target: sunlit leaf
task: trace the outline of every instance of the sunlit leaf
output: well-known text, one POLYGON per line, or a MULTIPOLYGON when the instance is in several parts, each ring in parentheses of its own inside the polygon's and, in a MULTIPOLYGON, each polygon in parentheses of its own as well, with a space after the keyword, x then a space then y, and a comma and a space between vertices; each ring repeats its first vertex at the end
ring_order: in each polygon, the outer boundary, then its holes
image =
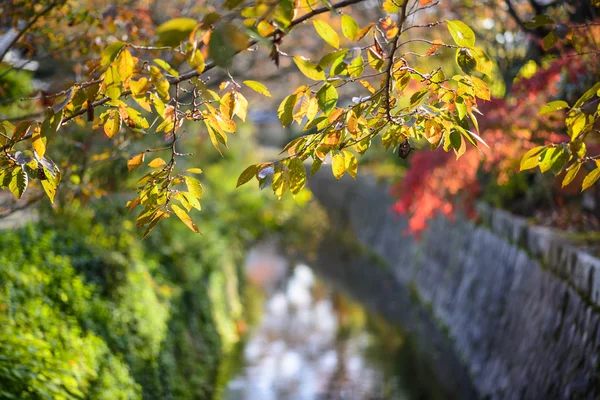
POLYGON ((116 110, 110 110, 106 121, 104 124, 104 131, 107 136, 112 139, 116 134, 120 131, 122 122, 120 113, 116 110))
POLYGON ((197 227, 193 221, 189 216, 185 210, 174 204, 171 204, 171 208, 175 213, 178 218, 191 230, 196 233, 200 233, 197 227))
POLYGON ((346 171, 346 165, 343 153, 338 153, 333 156, 332 161, 332 171, 335 178, 339 180, 345 173, 346 171))
POLYGON ((201 51, 199 49, 195 49, 188 60, 188 64, 193 68, 199 73, 203 72, 205 68, 205 61, 201 51))
POLYGON ((158 67, 154 66, 150 66, 150 70, 151 78, 152 83, 156 89, 158 94, 162 100, 166 101, 170 99, 169 90, 170 85, 168 81, 164 76, 158 67))
POLYGON ((127 161, 127 166, 129 171, 135 170, 136 169, 142 165, 145 157, 145 153, 141 153, 131 158, 127 161))
POLYGON ((345 164, 345 168, 347 172, 352 178, 356 179, 358 164, 356 157, 352 152, 345 150, 343 150, 344 160, 345 164))
POLYGON ((118 55, 121 50, 125 46, 125 42, 113 42, 106 47, 102 52, 101 63, 101 68, 106 68, 116 59, 118 55))
POLYGON ((582 163, 578 162, 576 162, 569 167, 566 173, 562 182, 562 187, 564 187, 570 184, 574 179, 577 175, 580 169, 581 169, 582 163))
POLYGON ((358 25, 354 19, 350 15, 344 14, 341 19, 342 31, 343 35, 348 39, 354 41, 360 29, 358 25))
POLYGON ((21 167, 16 167, 12 172, 10 181, 9 185, 9 189, 15 197, 20 199, 26 190, 28 185, 28 176, 25 170, 21 167))
POLYGON ((466 24, 461 21, 455 20, 446 20, 448 30, 452 37, 454 41, 458 46, 465 47, 473 47, 475 43, 475 35, 473 31, 466 24))
POLYGON ((287 126, 292 122, 293 118, 293 112, 297 99, 297 95, 289 95, 281 102, 278 108, 278 116, 281 123, 283 127, 287 126))
POLYGON ((569 107, 568 103, 566 101, 560 100, 556 100, 558 101, 553 101, 542 106, 539 112, 539 115, 544 115, 552 113, 556 111, 564 109, 569 107))
POLYGON ((295 63, 303 74, 309 78, 313 80, 317 80, 317 81, 325 79, 325 75, 323 69, 318 65, 311 62, 307 59, 303 57, 299 56, 295 56, 293 59, 295 63))
POLYGON ((241 186, 248 182, 257 175, 257 174, 259 170, 259 166, 257 165, 251 165, 245 169, 239 176, 237 181, 236 188, 241 186))
POLYGON ((36 153, 40 158, 44 157, 46 150, 47 138, 42 130, 40 125, 36 124, 32 132, 32 146, 36 153))
POLYGON ((335 108, 337 104, 338 99, 338 95, 337 91, 334 86, 327 83, 321 87, 321 88, 317 93, 316 97, 318 101, 318 104, 324 114, 329 115, 335 108))
POLYGON ((120 96, 122 92, 122 81, 117 66, 112 63, 106 72, 104 77, 105 93, 107 96, 113 100, 117 100, 120 96))
POLYGON ((294 194, 299 193, 305 185, 306 181, 306 170, 301 160, 297 158, 293 158, 289 163, 290 183, 290 191, 294 194))
POLYGON ((259 82, 250 80, 247 80, 243 82, 243 83, 258 93, 266 96, 271 98, 271 94, 268 89, 265 85, 259 82))
POLYGON ((313 20, 313 24, 318 34, 330 45, 335 48, 339 48, 339 37, 335 30, 326 22, 321 20, 313 20))
POLYGON ((189 193, 193 196, 199 199, 201 199, 203 194, 203 189, 201 183, 195 178, 188 176, 184 176, 184 180, 186 184, 189 193))
POLYGON ((159 39, 159 43, 166 46, 175 46, 188 37, 197 25, 197 20, 190 18, 174 18, 162 24, 156 29, 156 33, 159 39))
POLYGON ((583 181, 581 191, 583 191, 587 189, 593 185, 600 177, 600 161, 596 160, 596 168, 587 174, 583 181))
POLYGON ((147 165, 151 167, 152 168, 157 168, 162 167, 166 165, 166 162, 161 158, 155 158, 147 165))

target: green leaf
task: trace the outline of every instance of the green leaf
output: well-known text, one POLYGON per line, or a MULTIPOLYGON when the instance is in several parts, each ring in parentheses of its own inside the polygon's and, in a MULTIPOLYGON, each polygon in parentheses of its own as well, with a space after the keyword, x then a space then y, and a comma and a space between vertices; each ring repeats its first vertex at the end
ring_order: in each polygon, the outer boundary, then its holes
POLYGON ((245 169, 239 176, 237 181, 236 188, 241 186, 248 182, 253 178, 254 178, 259 171, 259 169, 258 165, 251 165, 245 169))
POLYGON ((347 69, 351 77, 357 78, 361 77, 364 71, 364 62, 362 56, 358 56, 351 62, 347 69))
POLYGON ((323 162, 318 158, 314 158, 313 161, 310 172, 310 176, 314 175, 319 170, 322 165, 323 162))
POLYGON ((581 106, 587 101, 594 97, 600 89, 600 82, 598 82, 591 88, 586 91, 576 102, 573 106, 574 109, 579 107, 581 106))
POLYGON ((553 32, 555 31, 552 31, 546 35, 542 40, 543 49, 547 51, 548 50, 554 46, 558 41, 559 40, 558 36, 553 32))
POLYGON ((162 24, 156 29, 156 33, 159 39, 159 44, 173 47, 178 45, 182 41, 187 38, 197 25, 197 20, 190 18, 174 18, 162 24))
POLYGON ((101 68, 107 68, 117 57, 122 48, 125 46, 125 42, 115 42, 110 44, 103 50, 101 58, 101 68))
POLYGON ((247 80, 242 83, 244 84, 252 89, 258 93, 264 95, 271 98, 271 94, 268 89, 265 85, 259 82, 250 80, 247 80))
POLYGON ((318 65, 322 68, 324 69, 333 64, 337 61, 344 58, 348 52, 348 49, 340 49, 327 54, 322 57, 319 61, 318 65))
POLYGON ((343 35, 350 40, 354 41, 360 29, 357 23, 350 15, 344 14, 341 19, 342 31, 343 35))
POLYGON ((475 71, 477 67, 477 62, 469 49, 463 47, 457 51, 456 56, 456 61, 459 66, 463 71, 466 75, 471 75, 473 71, 475 71))
POLYGON ((325 115, 329 115, 335 108, 337 104, 338 99, 338 95, 337 91, 333 85, 327 83, 321 87, 316 96, 319 106, 325 115))
POLYGON ((186 184, 189 193, 193 196, 199 199, 201 199, 202 198, 203 190, 201 183, 195 178, 188 176, 184 176, 184 180, 186 184))
POLYGON ((533 19, 529 21, 524 24, 526 28, 533 29, 546 25, 555 23, 553 19, 546 15, 540 14, 541 15, 536 15, 533 19))
POLYGON ((475 35, 473 31, 466 24, 461 21, 455 20, 446 20, 449 32, 457 45, 463 47, 473 47, 475 43, 475 35))
POLYGON ((193 221, 189 216, 185 210, 174 204, 171 204, 171 208, 175 213, 178 218, 191 230, 196 233, 200 233, 197 227, 193 221))
POLYGON ((556 147, 549 147, 542 154, 540 157, 541 159, 539 165, 540 170, 542 173, 546 172, 552 168, 552 166, 560 155, 560 150, 556 147))
POLYGON ((338 181, 345 174, 346 170, 346 165, 343 153, 338 153, 333 156, 332 161, 332 171, 334 176, 338 181))
POLYGON ((216 66, 224 67, 228 67, 231 63, 232 58, 240 51, 244 49, 248 46, 248 37, 244 34, 233 24, 229 23, 219 27, 212 32, 209 44, 209 54, 216 66))
POLYGON ((25 170, 21 167, 16 167, 12 172, 11 179, 9 185, 9 189, 14 196, 20 199, 27 188, 28 182, 28 176, 25 170))
POLYGON ((567 102, 562 100, 556 100, 558 101, 553 101, 548 103, 541 107, 540 112, 539 110, 539 115, 544 115, 549 114, 553 112, 567 108, 569 108, 569 106, 567 102))
POLYGON ((321 20, 313 20, 313 24, 318 34, 330 45, 335 48, 339 48, 339 37, 335 30, 326 22, 321 20))
POLYGON ((293 59, 295 63, 303 74, 309 78, 313 80, 319 81, 325 79, 325 75, 323 69, 318 65, 311 62, 307 59, 303 57, 299 56, 295 56, 293 59))
POLYGON ((297 95, 293 94, 288 96, 283 100, 279 106, 278 111, 278 115, 279 119, 284 127, 290 124, 293 120, 293 112, 297 99, 297 95))
POLYGON ((587 175, 584 179, 582 186, 582 192, 592 186, 600 177, 600 161, 596 161, 597 167, 588 174, 587 175))

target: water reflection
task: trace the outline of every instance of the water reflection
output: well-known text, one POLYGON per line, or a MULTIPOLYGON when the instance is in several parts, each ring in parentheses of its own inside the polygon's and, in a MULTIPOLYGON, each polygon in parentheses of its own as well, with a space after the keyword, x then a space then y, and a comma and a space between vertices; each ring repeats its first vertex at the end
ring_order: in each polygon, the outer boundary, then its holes
POLYGON ((404 343, 401 336, 395 331, 381 327, 381 322, 370 316, 360 307, 316 278, 312 270, 307 265, 298 265, 286 272, 285 261, 276 257, 265 248, 249 255, 247 268, 250 281, 261 286, 267 293, 260 322, 252 329, 244 350, 244 365, 240 373, 229 382, 225 398, 232 400, 255 399, 263 400, 280 399, 308 400, 313 399, 396 399, 411 398, 402 385, 402 380, 392 371, 397 351, 404 343))

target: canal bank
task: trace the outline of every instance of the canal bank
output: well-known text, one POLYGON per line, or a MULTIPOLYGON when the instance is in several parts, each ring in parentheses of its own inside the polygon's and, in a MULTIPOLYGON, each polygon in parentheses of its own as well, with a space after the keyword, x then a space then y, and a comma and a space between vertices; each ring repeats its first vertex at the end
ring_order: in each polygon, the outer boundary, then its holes
MULTIPOLYGON (((409 288, 414 297, 419 299, 439 326, 446 329, 454 350, 461 358, 479 396, 491 398, 598 398, 600 391, 598 376, 598 359, 600 352, 600 316, 598 312, 600 292, 600 261, 568 244, 559 234, 548 229, 530 226, 522 219, 485 207, 481 208, 481 224, 458 218, 455 222, 440 218, 432 222, 419 241, 403 234, 407 225, 405 220, 396 216, 390 208, 393 201, 388 195, 386 188, 365 177, 358 182, 348 179, 335 183, 333 177, 324 172, 310 178, 311 189, 340 232, 350 233, 365 248, 374 253, 392 273, 393 280, 409 288)), ((380 282, 369 290, 372 294, 389 284, 376 278, 380 282)))

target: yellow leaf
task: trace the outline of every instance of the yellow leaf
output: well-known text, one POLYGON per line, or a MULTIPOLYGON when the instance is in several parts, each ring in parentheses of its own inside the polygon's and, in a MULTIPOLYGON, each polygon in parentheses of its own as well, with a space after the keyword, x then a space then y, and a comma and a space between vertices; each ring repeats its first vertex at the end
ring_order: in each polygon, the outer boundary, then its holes
POLYGON ((592 186, 600 177, 600 160, 598 160, 597 162, 596 160, 597 167, 588 174, 584 179, 581 190, 582 192, 592 186))
POLYGON ((122 81, 117 67, 113 63, 106 72, 104 76, 105 94, 113 100, 117 100, 120 96, 122 92, 122 81))
POLYGON ((329 44, 336 49, 339 48, 339 37, 335 30, 328 24, 324 21, 320 20, 314 20, 313 24, 318 34, 329 44))
POLYGON ((148 165, 153 168, 158 168, 166 165, 166 162, 161 158, 156 158, 152 160, 148 165))
POLYGON ((348 173, 352 178, 356 179, 357 170, 358 166, 356 157, 352 152, 345 150, 343 150, 344 159, 345 163, 345 168, 348 173))
POLYGON ((189 59, 188 60, 189 65, 195 69, 198 73, 202 73, 204 71, 205 67, 205 61, 203 56, 200 50, 196 49, 192 53, 189 59))
POLYGON ((149 86, 149 82, 147 78, 143 77, 136 81, 133 81, 133 80, 129 82, 129 86, 134 96, 141 96, 148 90, 149 86))
POLYGON ((164 76, 158 67, 152 65, 150 68, 151 79, 154 86, 155 87, 160 98, 166 101, 170 99, 169 93, 169 89, 170 85, 168 81, 164 76))
POLYGON ((359 27, 355 20, 350 16, 345 13, 342 17, 342 32, 344 36, 350 40, 355 40, 356 37, 359 31, 359 27))
POLYGON ((250 80, 247 80, 243 82, 243 83, 255 91, 260 94, 262 94, 268 97, 271 97, 271 94, 268 89, 265 85, 259 82, 250 80))
POLYGON ((344 174, 346 171, 346 166, 344 157, 343 153, 338 153, 333 156, 332 163, 332 171, 335 178, 339 180, 344 174))
POLYGON ((235 105, 235 98, 232 92, 228 92, 221 98, 220 103, 220 110, 222 115, 226 116, 230 119, 233 118, 235 105))
POLYGON ((295 63, 303 74, 309 78, 317 81, 325 79, 325 75, 323 69, 318 65, 313 63, 309 60, 303 57, 299 56, 295 56, 293 59, 295 63))
POLYGON ((120 130, 122 121, 121 118, 120 113, 115 110, 110 110, 108 118, 104 125, 104 131, 107 136, 112 139, 120 130))
POLYGON ((44 135, 43 137, 41 127, 39 124, 36 124, 33 130, 32 135, 32 145, 35 151, 40 158, 44 157, 46 150, 46 145, 47 139, 44 135))
POLYGON ((238 92, 234 92, 235 103, 233 113, 239 117, 243 121, 245 121, 247 113, 248 103, 246 99, 242 94, 238 92))
POLYGON ((133 75, 135 67, 135 59, 132 57, 130 52, 125 48, 120 54, 117 60, 118 70, 122 81, 125 81, 133 75))
POLYGON ((178 206, 174 204, 171 204, 171 208, 175 213, 180 220, 191 230, 194 232, 199 233, 198 229, 192 220, 187 213, 183 209, 178 206))
POLYGON ((142 165, 144 160, 145 154, 146 153, 141 153, 129 159, 127 163, 128 170, 131 171, 136 169, 142 165))

